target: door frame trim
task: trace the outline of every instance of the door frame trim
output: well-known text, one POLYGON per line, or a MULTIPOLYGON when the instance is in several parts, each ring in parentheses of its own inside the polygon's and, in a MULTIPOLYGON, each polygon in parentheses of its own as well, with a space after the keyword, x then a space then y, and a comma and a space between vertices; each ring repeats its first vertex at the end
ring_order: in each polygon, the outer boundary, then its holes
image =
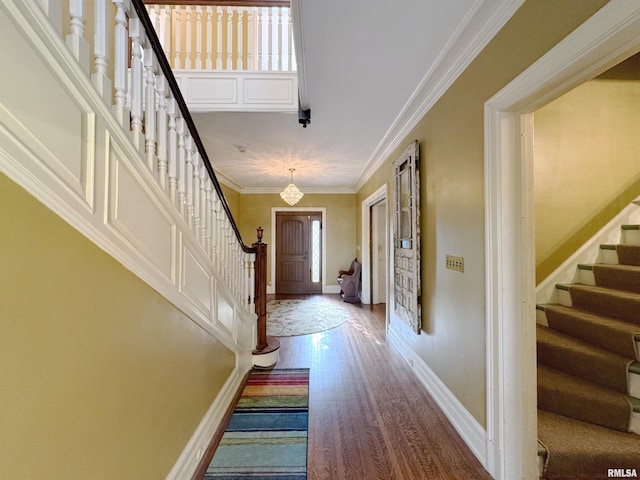
POLYGON ((385 231, 387 251, 386 273, 385 271, 386 280, 387 294, 386 303, 389 304, 389 229, 388 206, 388 185, 385 183, 363 201, 361 206, 362 212, 361 216, 362 220, 361 262, 362 266, 361 293, 361 303, 366 304, 371 304, 371 269, 370 258, 371 254, 370 250, 371 236, 371 219, 370 208, 377 203, 387 199, 387 206, 385 207, 386 219, 385 231))
POLYGON ((271 272, 269 284, 267 286, 267 294, 275 294, 276 284, 276 216, 278 212, 305 212, 321 214, 322 222, 322 259, 321 264, 322 286, 322 293, 334 293, 332 292, 327 292, 326 279, 326 207, 271 207, 271 234, 270 243, 273 247, 269 249, 270 253, 271 272))
POLYGON ((533 197, 531 145, 533 111, 607 69, 640 49, 640 3, 615 1, 606 5, 530 67, 485 103, 485 225, 486 315, 487 456, 486 460, 488 472, 498 480, 538 477, 536 452, 537 424, 535 379, 536 375, 535 342, 535 244, 533 234, 533 197))

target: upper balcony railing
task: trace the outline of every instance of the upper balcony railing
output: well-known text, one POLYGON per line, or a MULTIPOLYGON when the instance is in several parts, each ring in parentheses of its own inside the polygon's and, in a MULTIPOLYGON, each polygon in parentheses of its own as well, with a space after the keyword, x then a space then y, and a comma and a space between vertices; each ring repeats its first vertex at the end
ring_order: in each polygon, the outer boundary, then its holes
POLYGON ((273 72, 296 72, 296 64, 293 44, 292 21, 289 8, 282 6, 240 6, 210 5, 214 2, 192 2, 182 1, 183 5, 160 1, 145 2, 148 12, 166 56, 174 70, 239 71, 273 72))

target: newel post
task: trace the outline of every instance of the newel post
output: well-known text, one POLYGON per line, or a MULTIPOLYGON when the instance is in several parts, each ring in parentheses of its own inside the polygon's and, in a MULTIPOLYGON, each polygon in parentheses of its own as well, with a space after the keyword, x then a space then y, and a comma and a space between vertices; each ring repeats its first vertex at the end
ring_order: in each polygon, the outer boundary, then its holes
POLYGON ((253 352, 253 362, 254 368, 263 368, 268 369, 274 367, 278 360, 280 343, 278 339, 273 337, 267 337, 267 257, 267 244, 262 242, 263 232, 262 226, 257 228, 257 242, 251 245, 255 252, 255 311, 257 315, 257 343, 256 348, 253 352))
POLYGON ((263 234, 263 228, 258 226, 257 233, 257 242, 251 245, 256 250, 255 267, 255 311, 258 317, 257 338, 256 350, 262 350, 267 346, 266 323, 266 319, 267 315, 266 311, 267 261, 267 244, 262 242, 263 234))

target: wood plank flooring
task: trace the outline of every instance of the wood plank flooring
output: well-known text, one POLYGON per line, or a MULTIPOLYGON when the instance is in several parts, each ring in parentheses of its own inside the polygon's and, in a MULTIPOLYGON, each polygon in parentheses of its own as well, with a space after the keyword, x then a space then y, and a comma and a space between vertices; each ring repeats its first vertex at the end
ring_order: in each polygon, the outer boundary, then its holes
MULTIPOLYGON (((481 480, 491 478, 468 448, 396 350, 387 346, 385 338, 385 305, 374 306, 343 303, 338 295, 320 295, 325 301, 338 303, 348 309, 350 317, 346 323, 334 329, 311 335, 281 338, 280 360, 276 368, 308 367, 310 371, 309 441, 308 480, 382 479, 386 480, 441 479, 481 480)), ((276 298, 305 298, 288 295, 276 298)))

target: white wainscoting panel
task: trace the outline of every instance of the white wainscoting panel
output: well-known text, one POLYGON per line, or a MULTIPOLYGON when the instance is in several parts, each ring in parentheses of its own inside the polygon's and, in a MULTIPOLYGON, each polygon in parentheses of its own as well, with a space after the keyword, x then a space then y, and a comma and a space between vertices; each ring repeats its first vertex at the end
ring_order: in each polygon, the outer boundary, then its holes
POLYGON ((196 305, 201 308, 204 314, 211 320, 212 308, 213 279, 211 274, 206 267, 202 265, 194 255, 190 249, 183 241, 181 234, 181 267, 180 290, 185 295, 196 305))
POLYGON ((234 309, 231 302, 226 298, 226 294, 220 286, 218 282, 216 282, 216 305, 216 325, 232 335, 234 331, 234 309))
POLYGON ((185 92, 188 104, 217 105, 235 104, 238 103, 238 79, 230 78, 218 78, 200 75, 196 76, 185 76, 185 92))
POLYGON ((296 95, 294 78, 277 78, 248 78, 244 79, 243 102, 248 105, 256 104, 289 105, 297 101, 296 95))
POLYGON ((298 81, 296 72, 207 71, 180 70, 174 72, 178 84, 190 110, 194 112, 237 111, 254 112, 258 111, 297 112, 298 108, 298 81))
POLYGON ((163 212, 162 207, 155 202, 152 195, 146 193, 144 183, 137 178, 135 172, 127 166, 115 143, 112 141, 108 160, 110 173, 107 178, 108 186, 108 223, 128 241, 136 251, 141 254, 152 264, 171 282, 175 283, 174 266, 174 257, 176 237, 176 226, 171 217, 163 212))

